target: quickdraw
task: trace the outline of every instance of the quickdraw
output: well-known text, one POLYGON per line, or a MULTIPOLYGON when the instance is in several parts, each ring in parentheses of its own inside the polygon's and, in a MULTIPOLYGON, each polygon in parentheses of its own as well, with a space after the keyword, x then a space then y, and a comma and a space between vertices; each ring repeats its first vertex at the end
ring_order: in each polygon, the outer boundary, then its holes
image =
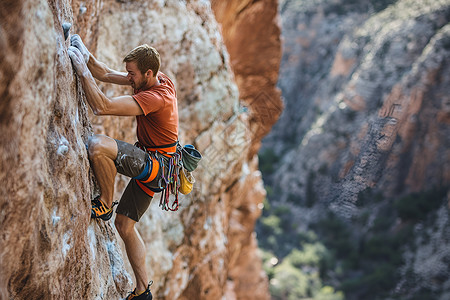
POLYGON ((166 185, 162 187, 160 202, 159 206, 164 210, 169 211, 177 211, 179 207, 179 195, 178 191, 179 183, 179 171, 181 167, 181 157, 180 153, 176 152, 172 156, 169 160, 167 167, 168 168, 167 173, 167 177, 165 176, 166 172, 163 172, 163 180, 166 185), (175 195, 175 199, 171 205, 169 199, 171 194, 175 195))

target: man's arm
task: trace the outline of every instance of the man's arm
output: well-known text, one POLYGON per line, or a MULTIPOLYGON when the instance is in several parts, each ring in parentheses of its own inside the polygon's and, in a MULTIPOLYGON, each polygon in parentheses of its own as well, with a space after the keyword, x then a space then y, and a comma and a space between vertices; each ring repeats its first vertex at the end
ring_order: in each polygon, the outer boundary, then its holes
POLYGON ((127 73, 113 70, 108 67, 103 63, 98 61, 91 53, 87 65, 93 76, 100 81, 105 82, 122 85, 130 85, 130 81, 127 78, 127 73))
POLYGON ((113 70, 108 67, 103 63, 99 61, 89 52, 87 48, 82 41, 80 36, 76 34, 71 36, 71 45, 75 47, 79 50, 82 55, 84 60, 88 67, 94 77, 100 81, 122 85, 130 85, 130 82, 127 78, 127 73, 113 70))
POLYGON ((128 116, 133 116, 142 115, 143 111, 136 101, 130 96, 122 96, 109 99, 103 93, 97 85, 91 73, 86 64, 82 54, 79 50, 73 46, 69 46, 68 52, 75 70, 79 76, 88 102, 95 115, 105 115, 128 116))

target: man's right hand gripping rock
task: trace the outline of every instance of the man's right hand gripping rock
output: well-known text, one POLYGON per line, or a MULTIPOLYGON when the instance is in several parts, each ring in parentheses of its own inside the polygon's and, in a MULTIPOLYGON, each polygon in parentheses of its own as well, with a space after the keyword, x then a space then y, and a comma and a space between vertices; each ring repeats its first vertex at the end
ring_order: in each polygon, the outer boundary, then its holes
POLYGON ((86 64, 88 63, 90 55, 90 53, 87 48, 84 44, 81 38, 78 34, 75 34, 71 36, 71 46, 78 48, 82 55, 86 64))
POLYGON ((86 47, 82 41, 79 35, 76 34, 71 36, 71 45, 68 49, 68 53, 71 60, 76 73, 80 76, 86 75, 90 72, 87 66, 87 62, 89 61, 90 54, 86 47))

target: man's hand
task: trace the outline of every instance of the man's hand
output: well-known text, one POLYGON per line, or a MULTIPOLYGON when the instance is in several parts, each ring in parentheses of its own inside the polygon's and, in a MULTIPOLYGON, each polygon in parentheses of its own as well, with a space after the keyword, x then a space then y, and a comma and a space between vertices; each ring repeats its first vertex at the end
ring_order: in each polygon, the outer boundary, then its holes
POLYGON ((87 66, 83 56, 79 49, 73 46, 69 46, 68 51, 69 56, 72 62, 74 68, 76 72, 79 76, 85 76, 89 74, 89 70, 87 66))
POLYGON ((78 34, 75 34, 71 36, 71 46, 78 48, 82 55, 86 64, 88 63, 90 55, 90 53, 87 48, 84 44, 81 38, 78 34))

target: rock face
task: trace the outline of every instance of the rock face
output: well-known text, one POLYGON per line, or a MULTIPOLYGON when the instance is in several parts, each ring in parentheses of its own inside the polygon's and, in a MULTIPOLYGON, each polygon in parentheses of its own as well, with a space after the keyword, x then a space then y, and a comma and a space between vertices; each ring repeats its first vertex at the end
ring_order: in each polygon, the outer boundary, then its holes
POLYGON ((90 295, 94 298, 112 298, 128 288, 129 277, 124 268, 119 246, 109 225, 89 221, 89 204, 91 197, 92 178, 84 144, 91 131, 82 92, 73 74, 71 63, 65 50, 68 45, 64 40, 61 25, 62 21, 71 20, 70 6, 65 9, 56 9, 43 1, 9 1, 1 3, 1 47, 2 51, 1 64, 1 166, 1 279, 0 284, 2 299, 55 299, 63 297, 81 298, 85 295, 90 295))
MULTIPOLYGON (((152 290, 156 299, 269 299, 266 275, 262 272, 260 259, 256 253, 256 241, 253 229, 265 194, 255 155, 259 141, 250 134, 262 124, 253 122, 258 113, 249 113, 240 107, 238 90, 233 77, 246 82, 246 74, 232 72, 227 51, 209 3, 204 1, 95 1, 87 3, 79 1, 23 1, 3 1, 0 5, 0 83, 1 105, 0 177, 2 181, 0 206, 1 244, 0 299, 120 299, 132 288, 130 270, 123 260, 123 252, 112 222, 90 220, 90 201, 97 190, 84 147, 88 137, 94 133, 103 133, 131 143, 135 141, 134 118, 94 118, 86 104, 81 86, 72 69, 61 27, 64 22, 73 23, 71 33, 80 33, 92 53, 112 67, 123 71, 122 57, 132 48, 144 42, 155 46, 162 55, 162 71, 172 77, 177 87, 180 115, 180 142, 194 144, 205 156, 195 174, 197 182, 192 193, 182 198, 179 212, 163 212, 158 206, 158 195, 138 226, 148 249, 147 268, 154 283, 152 290)), ((109 96, 131 93, 132 90, 101 84, 102 91, 109 96)), ((261 83, 275 94, 276 70, 272 70, 270 81, 261 83)), ((116 181, 116 200, 120 195, 127 179, 119 176, 116 181)), ((269 42, 275 50, 279 46, 277 38, 271 35, 269 42)), ((272 4, 271 19, 276 19, 276 5, 272 4)), ((275 57, 270 64, 278 66, 275 57)))
POLYGON ((224 41, 230 55, 230 61, 240 93, 240 97, 250 109, 251 113, 252 132, 254 137, 252 150, 251 154, 259 149, 259 140, 268 133, 273 125, 278 119, 283 109, 279 89, 275 87, 277 83, 281 56, 281 49, 280 30, 278 10, 278 2, 273 0, 255 1, 218 1, 212 1, 212 6, 217 20, 221 25, 224 41))
POLYGON ((403 250, 405 265, 395 291, 404 294, 404 299, 425 287, 438 294, 448 292, 448 261, 449 255, 448 232, 442 233, 440 224, 448 224, 448 189, 450 184, 449 153, 450 138, 449 111, 450 80, 449 63, 450 51, 449 2, 408 0, 388 1, 286 1, 280 3, 283 26, 284 49, 279 85, 286 100, 286 109, 263 145, 264 151, 273 151, 280 159, 277 163, 278 168, 265 178, 274 190, 274 202, 288 206, 297 216, 298 230, 307 231, 314 222, 332 212, 351 225, 353 241, 363 243, 364 235, 375 226, 374 222, 390 207, 392 212, 398 210, 397 226, 390 227, 393 231, 415 223, 415 232, 409 239, 415 246, 403 250), (423 231, 438 241, 425 252, 442 265, 447 265, 446 269, 420 266, 421 250, 415 248, 423 231), (419 218, 402 215, 399 199, 409 195, 413 198, 408 205, 410 210, 417 209, 413 200, 428 195, 428 203, 438 203, 431 211, 419 208, 424 215, 419 218), (353 223, 365 215, 371 215, 362 225, 353 223), (428 229, 424 229, 424 220, 428 220, 428 229), (407 277, 405 269, 411 271, 407 277), (430 194, 434 189, 439 193, 430 194))

